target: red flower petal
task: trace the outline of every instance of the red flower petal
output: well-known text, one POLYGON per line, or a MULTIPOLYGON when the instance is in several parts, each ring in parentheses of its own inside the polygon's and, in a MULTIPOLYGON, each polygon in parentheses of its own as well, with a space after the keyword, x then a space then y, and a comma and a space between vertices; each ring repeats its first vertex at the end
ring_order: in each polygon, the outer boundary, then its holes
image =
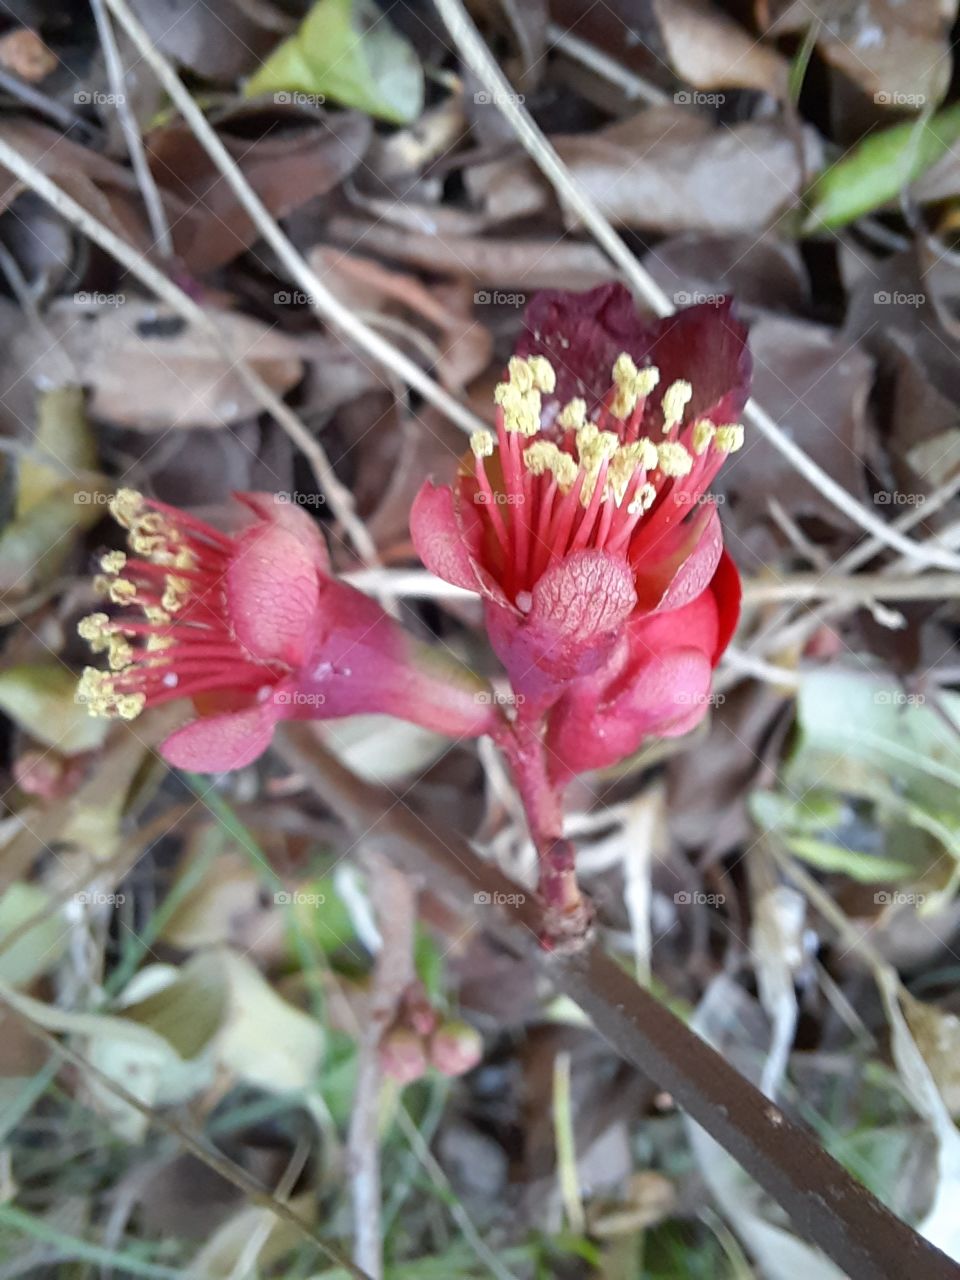
POLYGON ((319 589, 318 571, 312 548, 279 523, 260 522, 238 538, 226 575, 229 623, 240 644, 259 661, 282 661, 294 667, 303 660, 311 633, 315 628, 319 589))
POLYGON ((410 516, 410 532, 417 554, 428 569, 443 580, 471 591, 482 591, 475 561, 469 549, 473 545, 468 535, 475 532, 478 542, 480 533, 479 520, 473 530, 465 530, 456 509, 452 489, 448 486, 438 486, 428 479, 415 497, 410 516))
POLYGON ((245 710, 200 718, 171 734, 160 747, 161 757, 173 767, 200 773, 220 773, 244 767, 262 754, 270 744, 277 716, 275 708, 268 702, 245 710))

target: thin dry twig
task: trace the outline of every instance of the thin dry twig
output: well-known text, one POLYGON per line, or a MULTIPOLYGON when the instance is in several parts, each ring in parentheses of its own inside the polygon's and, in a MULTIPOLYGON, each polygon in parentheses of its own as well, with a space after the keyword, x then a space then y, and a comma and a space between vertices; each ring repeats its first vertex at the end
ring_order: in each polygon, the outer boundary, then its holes
POLYGON ((323 281, 284 233, 252 188, 165 57, 154 46, 124 0, 105 0, 164 87, 210 158, 219 170, 260 233, 307 296, 314 311, 345 338, 353 343, 378 363, 392 370, 397 376, 465 430, 472 431, 484 427, 484 423, 426 373, 409 357, 360 320, 323 281))
POLYGON ((135 118, 127 99, 124 69, 110 19, 103 0, 91 0, 108 76, 115 100, 116 111, 124 136, 133 171, 143 198, 155 243, 163 257, 168 259, 173 257, 173 242, 158 188, 148 164, 142 138, 135 118))
MULTIPOLYGON (((580 189, 566 165, 523 106, 483 41, 460 0, 434 0, 450 34, 464 58, 516 132, 516 136, 566 204, 577 213, 583 223, 622 272, 639 296, 661 317, 674 313, 673 303, 633 255, 590 196, 580 189)), ((800 474, 849 518, 884 544, 930 565, 955 570, 960 568, 960 556, 934 545, 922 549, 857 501, 782 431, 767 412, 752 399, 744 409, 744 417, 781 452, 800 474)))

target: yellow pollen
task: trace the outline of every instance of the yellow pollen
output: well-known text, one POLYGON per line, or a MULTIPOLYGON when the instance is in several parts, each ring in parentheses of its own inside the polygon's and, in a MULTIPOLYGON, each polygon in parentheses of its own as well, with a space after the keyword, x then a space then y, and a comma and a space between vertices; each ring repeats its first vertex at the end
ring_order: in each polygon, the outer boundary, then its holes
POLYGON ((162 608, 170 613, 176 613, 181 609, 189 596, 190 584, 182 578, 172 575, 168 575, 165 580, 165 589, 161 601, 162 608))
POLYGON ((120 671, 131 665, 135 656, 133 646, 122 636, 115 633, 109 637, 108 648, 108 660, 111 670, 120 671))
POLYGON ((657 384, 660 376, 659 370, 652 366, 639 370, 631 356, 625 352, 619 355, 613 366, 612 377, 616 388, 616 392, 610 404, 610 411, 615 417, 625 420, 634 412, 640 399, 645 398, 657 384))
POLYGON ((526 359, 514 356, 509 360, 508 365, 509 382, 518 392, 523 393, 533 390, 535 386, 535 379, 533 370, 526 359))
POLYGON ((657 447, 659 464, 659 468, 665 476, 677 478, 689 474, 693 465, 693 460, 687 449, 680 443, 672 441, 663 443, 657 447))
POLYGON ((146 646, 146 652, 151 653, 155 653, 170 647, 173 642, 170 637, 152 634, 147 637, 146 646))
POLYGON ((716 447, 722 452, 727 453, 734 452, 740 449, 744 442, 744 426, 737 424, 728 424, 717 428, 715 438, 716 447))
POLYGON ((117 714, 121 720, 131 721, 137 718, 144 708, 146 701, 146 695, 141 692, 116 696, 115 701, 117 714))
POLYGON ((125 528, 130 529, 133 523, 143 512, 144 500, 141 494, 135 490, 126 488, 118 490, 110 500, 109 507, 111 514, 118 524, 125 528))
POLYGON ((539 391, 531 387, 522 391, 513 383, 499 383, 495 390, 495 400, 502 408, 505 429, 509 432, 516 432, 529 437, 535 435, 540 428, 541 406, 541 397, 539 391))
POLYGON ((523 457, 525 465, 532 475, 539 476, 549 473, 554 477, 561 492, 567 493, 576 480, 578 468, 574 458, 551 442, 538 441, 524 449, 523 457))
POLYGON ((479 430, 472 433, 470 437, 470 447, 475 457, 480 458, 488 457, 492 455, 494 448, 494 438, 491 432, 487 430, 479 430))
POLYGON ((716 433, 716 426, 709 419, 699 419, 694 426, 692 436, 692 446, 694 451, 698 456, 703 454, 710 445, 716 433))
POLYGON ((528 363, 533 379, 533 386, 541 392, 552 393, 556 387, 556 373, 551 363, 545 356, 535 355, 528 358, 528 363))
POLYGON ((77 626, 78 635, 93 647, 95 652, 101 651, 106 647, 110 620, 107 614, 102 612, 96 612, 81 619, 77 626))
POLYGON ((137 589, 134 583, 122 578, 109 579, 108 595, 113 604, 128 605, 135 601, 137 597, 137 589))
POLYGON ((164 625, 170 623, 171 619, 170 614, 158 606, 152 605, 144 607, 144 615, 147 621, 156 625, 164 625))
POLYGON ((557 425, 563 429, 576 431, 583 427, 586 422, 586 402, 580 398, 573 398, 563 407, 557 417, 557 425))
POLYGON ((124 568, 128 559, 124 552, 117 550, 108 552, 101 557, 100 566, 104 573, 111 574, 119 574, 124 568))
POLYGON ((677 380, 670 385, 664 393, 661 404, 664 417, 664 433, 668 432, 682 420, 685 409, 692 397, 693 391, 691 384, 684 380, 677 380))

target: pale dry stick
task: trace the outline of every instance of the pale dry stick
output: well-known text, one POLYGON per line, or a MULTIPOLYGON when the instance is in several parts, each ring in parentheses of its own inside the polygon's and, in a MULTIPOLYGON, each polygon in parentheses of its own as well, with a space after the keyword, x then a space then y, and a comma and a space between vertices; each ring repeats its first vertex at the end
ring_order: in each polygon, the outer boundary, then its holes
POLYGON ((364 562, 372 566, 377 563, 376 549, 368 532, 355 513, 352 494, 337 478, 325 451, 299 418, 222 335, 217 326, 197 303, 127 243, 85 209, 16 150, 0 137, 0 164, 11 172, 69 222, 108 253, 184 319, 202 329, 213 341, 264 409, 272 415, 306 457, 332 510, 364 562))
POLYGON ((628 101, 641 100, 651 105, 659 105, 668 101, 668 95, 662 90, 651 84, 616 60, 557 23, 550 23, 547 28, 547 35, 553 46, 572 59, 622 90, 628 101))
MULTIPOLYGON (((460 52, 516 132, 518 139, 567 205, 576 212, 582 222, 621 270, 638 295, 660 316, 673 315, 674 307, 667 295, 640 264, 589 195, 580 189, 566 165, 525 109, 486 46, 460 0, 435 0, 436 6, 460 52)), ((751 399, 744 409, 744 417, 783 454, 792 466, 852 521, 890 547, 933 566, 955 570, 960 568, 960 557, 935 546, 923 550, 864 507, 791 440, 762 407, 751 399)), ((107 0, 113 6, 119 0, 107 0)))
POLYGON ((105 0, 108 6, 125 29, 181 113, 197 139, 226 181, 266 242, 270 245, 293 279, 309 298, 312 309, 330 326, 380 364, 386 367, 468 433, 487 425, 432 378, 403 352, 364 323, 327 286, 285 234, 259 198, 167 60, 156 48, 124 0, 105 0))
POLYGON ((125 72, 111 22, 102 0, 91 0, 92 7, 110 84, 114 94, 117 115, 123 133, 134 174, 143 199, 155 244, 163 258, 170 259, 173 255, 173 243, 168 222, 156 182, 149 167, 143 142, 136 120, 127 100, 125 72))
POLYGON ((752 581, 744 584, 743 599, 745 605, 762 604, 785 601, 802 603, 806 601, 822 599, 864 604, 877 600, 925 600, 960 598, 960 574, 929 574, 911 578, 901 578, 879 574, 845 576, 799 573, 778 581, 752 581))
POLYGON ((411 880, 379 854, 370 852, 370 887, 382 943, 374 968, 369 1015, 359 1034, 358 1070, 347 1143, 354 1223, 354 1263, 378 1280, 383 1276, 381 1217, 382 1213, 379 1123, 382 1074, 378 1055, 382 1035, 392 1020, 404 990, 414 979, 413 957, 415 940, 416 894, 411 880))

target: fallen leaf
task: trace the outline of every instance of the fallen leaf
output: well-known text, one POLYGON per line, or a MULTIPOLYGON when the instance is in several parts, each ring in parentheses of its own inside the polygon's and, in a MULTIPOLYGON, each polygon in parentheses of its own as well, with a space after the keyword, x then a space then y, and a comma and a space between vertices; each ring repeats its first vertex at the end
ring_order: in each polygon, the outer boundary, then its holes
POLYGON ((718 8, 704 0, 653 0, 653 7, 670 64, 681 80, 697 89, 706 90, 728 87, 745 87, 764 91, 776 98, 782 98, 786 92, 789 68, 785 59, 773 48, 758 40, 718 8))
POLYGON ((321 103, 329 99, 394 123, 405 124, 417 118, 423 108, 424 88, 423 72, 412 46, 393 27, 370 0, 316 0, 295 34, 277 47, 244 86, 248 98, 273 93, 283 102, 289 94, 301 93, 321 103))
POLYGON ((77 678, 63 663, 49 662, 41 664, 19 665, 0 671, 0 708, 21 728, 38 741, 66 756, 74 755, 97 749, 104 743, 109 726, 108 721, 90 716, 85 708, 76 702, 77 678))

